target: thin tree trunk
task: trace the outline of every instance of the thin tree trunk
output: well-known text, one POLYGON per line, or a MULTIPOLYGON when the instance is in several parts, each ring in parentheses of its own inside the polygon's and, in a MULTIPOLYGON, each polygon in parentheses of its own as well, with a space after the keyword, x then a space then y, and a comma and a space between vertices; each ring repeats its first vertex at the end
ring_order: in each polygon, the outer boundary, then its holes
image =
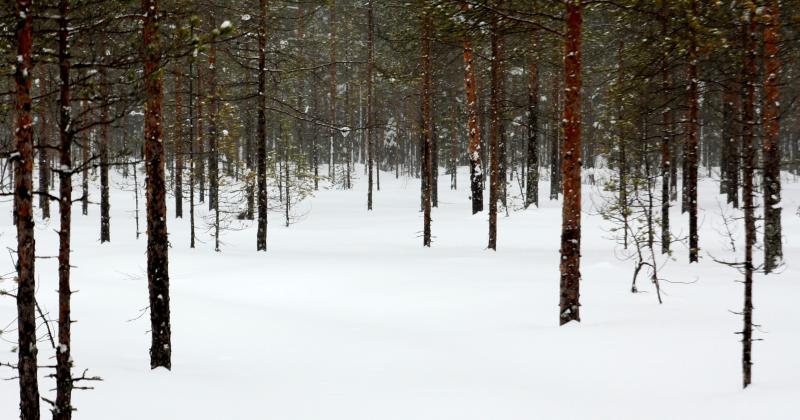
MULTIPOLYGON (((86 130, 81 135, 81 153, 82 171, 81 182, 82 190, 81 201, 82 215, 88 215, 89 193, 89 181, 88 177, 89 173, 90 146, 89 137, 93 132, 93 130, 86 130)), ((89 103, 85 99, 82 103, 83 112, 85 118, 89 118, 89 103)), ((84 121, 85 124, 88 121, 84 121)))
POLYGON ((71 345, 71 314, 70 259, 72 192, 72 160, 71 151, 72 143, 70 95, 69 29, 68 15, 69 11, 69 0, 59 0, 59 29, 58 33, 59 57, 59 133, 60 147, 59 194, 59 214, 60 218, 58 267, 59 285, 59 303, 58 340, 59 344, 56 355, 57 366, 56 371, 56 403, 53 409, 53 420, 69 420, 72 415, 71 395, 73 386, 71 371, 72 366, 71 345))
MULTIPOLYGON (((698 202, 697 186, 698 178, 698 125, 699 103, 698 80, 698 69, 697 62, 698 56, 697 35, 693 33, 690 36, 688 76, 689 80, 689 111, 688 132, 686 150, 686 163, 685 167, 687 171, 686 177, 687 183, 684 189, 687 195, 686 202, 689 214, 689 262, 697 262, 699 258, 698 227, 698 202)), ((692 17, 697 15, 697 0, 692 0, 690 5, 692 17)))
POLYGON ((183 139, 182 90, 182 72, 177 65, 175 71, 175 132, 174 139, 175 161, 175 188, 174 192, 175 196, 175 212, 176 218, 183 218, 183 173, 184 169, 183 148, 183 139))
MULTIPOLYGON (((669 218, 670 198, 670 167, 672 163, 670 155, 671 121, 671 115, 672 111, 668 105, 662 112, 662 122, 663 126, 662 130, 661 153, 661 250, 663 254, 669 253, 671 243, 670 222, 669 218)), ((672 89, 668 65, 669 54, 665 52, 663 57, 662 70, 662 94, 666 97, 670 97, 672 89)), ((668 36, 668 18, 666 11, 661 14, 662 32, 662 36, 668 36)))
POLYGON ((266 61, 267 15, 268 6, 266 0, 260 0, 258 44, 259 51, 258 98, 258 124, 257 131, 258 135, 257 144, 257 204, 258 210, 257 251, 267 251, 267 207, 266 162, 266 61))
MULTIPOLYGON (((39 206, 42 211, 42 215, 43 219, 50 219, 50 200, 49 196, 50 182, 50 168, 49 161, 50 157, 49 146, 49 138, 48 133, 49 125, 47 121, 47 102, 43 95, 40 101, 39 112, 40 125, 38 147, 39 145, 39 206)), ((41 86, 40 90, 41 94, 45 93, 47 89, 47 77, 44 64, 40 64, 40 74, 41 86)))
MULTIPOLYGON (((218 211, 219 163, 218 140, 218 108, 217 85, 216 56, 216 43, 211 43, 208 56, 209 60, 209 120, 208 131, 209 139, 208 162, 209 190, 209 210, 218 211)), ((211 27, 216 27, 215 21, 212 17, 211 23, 211 27)))
POLYGON ((373 104, 373 82, 374 60, 374 43, 373 36, 374 32, 373 1, 368 0, 368 8, 367 12, 368 20, 368 28, 367 47, 368 51, 367 74, 367 112, 367 141, 368 175, 368 195, 367 206, 368 210, 373 210, 373 177, 374 155, 375 151, 373 125, 374 125, 373 104))
MULTIPOLYGON (((481 160, 481 148, 480 127, 478 119, 478 113, 477 82, 473 51, 469 34, 465 33, 463 38, 465 73, 464 80, 465 85, 467 116, 468 142, 468 155, 470 167, 470 181, 472 210, 473 214, 483 211, 483 172, 481 160)), ((461 0, 461 11, 465 13, 468 9, 466 0, 461 0)))
POLYGON ((162 116, 163 84, 160 72, 161 52, 158 30, 158 0, 142 0, 144 19, 143 28, 145 92, 146 96, 144 115, 145 153, 148 243, 147 244, 147 266, 150 306, 151 330, 152 342, 150 352, 152 368, 163 367, 171 370, 171 338, 168 261, 168 238, 167 234, 164 168, 164 148, 162 140, 162 116))
POLYGON ((14 75, 16 90, 16 119, 15 136, 17 157, 14 167, 17 239, 17 264, 18 358, 18 370, 20 389, 20 408, 21 420, 38 420, 40 415, 37 369, 37 343, 35 305, 35 253, 33 203, 33 141, 31 84, 32 70, 33 16, 31 8, 31 0, 16 0, 17 19, 16 24, 17 63, 14 75))
POLYGON ((422 206, 424 223, 423 230, 423 246, 431 247, 431 196, 432 170, 431 154, 432 144, 431 100, 432 68, 431 46, 432 24, 426 0, 421 0, 422 8, 422 36, 421 40, 422 56, 422 87, 421 91, 422 111, 422 193, 422 206))
POLYGON ((755 11, 751 9, 746 11, 745 48, 743 73, 745 86, 745 99, 743 105, 744 122, 742 139, 743 163, 743 198, 745 233, 745 248, 744 277, 745 289, 744 298, 742 339, 743 347, 742 359, 743 377, 743 387, 745 388, 751 384, 753 309, 752 295, 754 266, 753 261, 753 250, 756 240, 754 190, 753 185, 755 159, 754 132, 755 118, 755 98, 757 41, 756 28, 757 22, 753 15, 755 11))
POLYGON ((100 231, 100 243, 110 242, 110 208, 109 185, 109 167, 108 144, 109 140, 108 125, 109 116, 108 91, 108 83, 106 70, 104 68, 101 72, 101 99, 102 103, 101 116, 102 126, 101 126, 99 150, 100 158, 100 179, 101 183, 100 218, 101 222, 100 231))
POLYGON ((532 204, 539 207, 539 192, 538 188, 539 178, 539 162, 538 151, 539 123, 538 119, 539 115, 539 67, 537 51, 538 47, 538 32, 534 29, 532 34, 530 60, 528 72, 528 127, 527 150, 526 168, 527 172, 525 202, 526 209, 532 204))
POLYGON ((763 117, 764 130, 762 155, 764 170, 763 174, 764 178, 764 269, 766 273, 770 273, 779 265, 782 258, 781 223, 781 217, 780 146, 779 142, 780 124, 779 120, 780 112, 780 102, 779 80, 781 69, 779 54, 780 32, 779 8, 777 0, 766 0, 764 15, 765 21, 763 35, 764 49, 763 47, 765 69, 763 117))
POLYGON ((566 324, 571 321, 580 321, 579 287, 580 283, 581 197, 581 119, 580 108, 581 72, 582 0, 566 0, 566 25, 564 63, 565 97, 563 118, 564 124, 564 141, 562 151, 563 164, 564 200, 562 210, 562 222, 560 274, 560 325, 566 324))
POLYGON ((331 0, 330 9, 330 35, 331 33, 330 58, 331 63, 329 67, 330 81, 330 101, 329 106, 331 127, 329 130, 329 177, 332 185, 335 183, 335 161, 334 142, 336 135, 336 109, 337 87, 337 57, 336 38, 337 32, 336 9, 336 0, 331 0))
MULTIPOLYGON (((490 179, 489 202, 489 233, 488 248, 496 251, 497 235, 497 201, 501 199, 499 189, 503 187, 504 181, 500 179, 501 175, 500 168, 500 147, 501 124, 500 98, 502 87, 502 39, 499 33, 500 29, 499 17, 493 13, 491 24, 491 81, 490 104, 491 122, 489 150, 490 154, 490 179)), ((502 7, 498 2, 497 6, 502 7)))

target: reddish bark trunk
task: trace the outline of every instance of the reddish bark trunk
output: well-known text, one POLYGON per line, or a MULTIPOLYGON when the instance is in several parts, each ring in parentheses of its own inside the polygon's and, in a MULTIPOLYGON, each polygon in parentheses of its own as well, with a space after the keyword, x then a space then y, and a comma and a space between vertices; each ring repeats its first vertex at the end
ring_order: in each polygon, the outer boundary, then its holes
POLYGON ((580 282, 581 198, 581 113, 580 109, 581 89, 581 66, 582 0, 566 0, 566 27, 564 64, 565 96, 563 116, 564 126, 564 140, 562 150, 562 168, 564 199, 562 210, 561 260, 560 265, 560 321, 562 325, 572 321, 580 321, 579 286, 580 282))
POLYGON ((158 0, 142 0, 144 17, 143 28, 145 103, 144 118, 146 186, 147 226, 148 237, 147 250, 147 266, 149 293, 152 342, 150 352, 152 368, 163 367, 171 370, 171 338, 168 259, 168 240, 166 220, 164 149, 162 134, 162 116, 163 84, 160 72, 161 52, 158 30, 158 0))
POLYGON ((18 286, 17 295, 18 325, 18 369, 20 389, 20 411, 22 420, 38 420, 40 415, 37 369, 37 343, 35 305, 35 252, 33 206, 33 132, 31 86, 32 72, 33 68, 31 54, 33 38, 31 4, 31 0, 16 0, 16 29, 17 57, 14 76, 16 88, 16 125, 15 130, 16 152, 14 169, 17 239, 17 278, 18 286))

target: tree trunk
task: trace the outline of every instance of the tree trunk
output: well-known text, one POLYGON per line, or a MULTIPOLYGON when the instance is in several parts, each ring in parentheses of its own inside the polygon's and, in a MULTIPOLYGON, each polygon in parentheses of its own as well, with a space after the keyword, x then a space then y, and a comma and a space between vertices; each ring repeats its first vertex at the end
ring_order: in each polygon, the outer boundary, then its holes
MULTIPOLYGON (((670 203, 670 167, 672 163, 670 153, 670 141, 672 134, 671 117, 672 111, 668 105, 662 112, 662 122, 663 126, 662 130, 661 153, 661 252, 664 254, 669 253, 671 241, 669 213, 670 203)), ((662 94, 666 97, 671 97, 672 85, 668 66, 669 54, 665 52, 663 56, 662 71, 662 94)), ((662 34, 666 38, 668 35, 668 27, 669 21, 666 12, 661 14, 662 34)))
POLYGON ((331 35, 329 76, 330 76, 330 90, 329 107, 331 128, 329 130, 329 176, 332 186, 335 182, 335 158, 334 143, 337 129, 335 128, 336 122, 337 74, 337 57, 336 38, 337 32, 336 9, 336 0, 331 0, 330 9, 330 35, 331 35))
MULTIPOLYGON (((209 209, 218 212, 219 182, 219 157, 218 146, 219 142, 218 135, 218 108, 216 58, 216 43, 211 43, 208 56, 209 60, 209 123, 208 127, 209 139, 208 161, 209 191, 209 209)), ((212 17, 211 22, 212 29, 216 27, 215 21, 212 17)))
MULTIPOLYGON (((93 130, 86 130, 81 135, 81 161, 82 169, 81 184, 82 190, 81 201, 82 215, 88 215, 89 193, 89 183, 88 174, 89 176, 90 144, 89 137, 93 130)), ((88 123, 90 107, 88 101, 84 100, 82 103, 84 118, 85 118, 84 123, 88 123)))
POLYGON ((526 168, 527 174, 525 200, 525 207, 527 208, 532 204, 539 207, 539 192, 538 188, 539 178, 539 162, 538 149, 539 123, 538 119, 539 115, 539 67, 537 51, 538 49, 538 32, 534 29, 532 34, 530 58, 528 74, 528 127, 527 150, 526 168))
POLYGON ((764 46, 763 50, 765 71, 763 117, 764 130, 762 155, 763 159, 764 193, 764 269, 766 273, 770 273, 779 265, 782 258, 781 225, 781 216, 780 147, 779 143, 780 121, 780 104, 779 79, 781 71, 781 64, 778 51, 780 40, 779 6, 777 0, 766 0, 764 16, 765 20, 763 38, 764 46))
MULTIPOLYGON (((697 207, 698 194, 697 193, 698 171, 698 122, 699 106, 697 54, 698 50, 696 36, 693 32, 690 37, 689 58, 688 76, 689 80, 689 111, 688 132, 686 150, 686 184, 684 190, 686 194, 686 202, 689 214, 689 262, 697 262, 699 258, 697 207)), ((691 16, 697 16, 697 0, 691 0, 691 16)))
MULTIPOLYGON (((463 38, 465 73, 464 80, 465 85, 467 116, 468 142, 468 155, 470 167, 470 181, 472 210, 473 214, 483 211, 483 172, 481 160, 481 149, 480 128, 478 120, 478 113, 477 82, 473 51, 469 34, 465 33, 463 38)), ((468 9, 466 1, 461 0, 461 11, 465 13, 468 9)))
POLYGON ((744 298, 742 339, 743 347, 742 359, 743 377, 743 388, 751 384, 753 308, 752 296, 754 267, 753 262, 753 250, 756 240, 755 209, 753 184, 755 160, 754 131, 755 121, 755 98, 757 41, 756 28, 757 23, 753 15, 755 11, 751 9, 746 12, 745 48, 743 72, 744 78, 745 99, 743 105, 743 116, 744 120, 742 140, 743 162, 743 198, 745 233, 745 248, 744 277, 745 289, 744 298))
POLYGON ((564 125, 564 139, 562 151, 562 170, 564 186, 564 198, 562 210, 562 222, 560 274, 560 325, 566 324, 571 321, 580 321, 579 309, 580 261, 581 215, 581 116, 580 111, 581 69, 582 0, 567 0, 565 4, 566 8, 566 25, 564 63, 565 97, 563 117, 564 125))
POLYGON ((168 237, 167 232, 164 169, 164 149, 162 135, 162 112, 163 90, 162 77, 160 73, 161 51, 158 30, 158 0, 142 0, 144 17, 143 28, 145 99, 144 121, 145 149, 147 225, 148 236, 147 247, 147 268, 150 304, 151 331, 152 341, 150 352, 152 368, 163 367, 171 370, 171 338, 168 261, 168 237))
POLYGON ((266 53, 267 21, 268 0, 260 0, 258 44, 259 52, 258 95, 257 160, 257 204, 258 212, 257 251, 267 251, 267 208, 266 149, 266 53))
POLYGON ((183 148, 183 131, 182 98, 182 72, 177 65, 175 71, 175 132, 174 139, 175 161, 175 188, 174 192, 175 196, 175 212, 176 218, 182 218, 183 214, 183 173, 184 169, 183 148))
MULTIPOLYGON (((501 133, 500 108, 500 98, 502 87, 502 73, 503 47, 500 32, 499 18, 495 12, 491 19, 491 71, 490 114, 491 122, 489 150, 490 154, 489 225, 489 233, 488 248, 496 250, 497 236, 497 201, 501 199, 500 190, 504 183, 501 179, 500 166, 501 150, 500 137, 501 133)), ((502 6, 498 3, 498 7, 502 6)))
POLYGON ((368 8, 367 12, 368 18, 368 28, 367 47, 368 51, 367 74, 367 108, 366 112, 367 116, 367 144, 368 166, 368 195, 367 206, 368 210, 373 210, 373 177, 374 155, 375 151, 373 125, 374 125, 373 104, 373 81, 374 59, 374 44, 373 37, 374 31, 373 4, 373 0, 368 0, 368 8))
POLYGON ((16 42, 18 58, 14 75, 16 90, 16 118, 15 137, 17 154, 14 174, 17 229, 17 255, 18 367, 20 390, 20 406, 21 420, 38 420, 40 415, 37 370, 37 342, 35 306, 35 253, 33 203, 33 142, 31 80, 33 67, 31 55, 33 38, 31 0, 17 0, 16 42))
POLYGON ((431 103, 432 67, 431 46, 432 24, 426 0, 422 0, 422 36, 421 40, 422 56, 422 87, 421 91, 422 111, 422 169, 421 173, 422 183, 422 206, 424 223, 423 230, 423 246, 431 247, 431 201, 432 163, 431 155, 432 141, 431 103))
POLYGON ((56 403, 52 410, 54 420, 69 420, 72 415, 71 395, 73 386, 71 371, 72 366, 71 347, 71 323, 70 251, 71 233, 72 188, 72 161, 71 150, 73 133, 71 129, 70 88, 69 35, 69 23, 67 18, 69 11, 69 0, 59 0, 59 29, 58 33, 59 59, 59 133, 60 147, 59 194, 59 214, 60 218, 58 267, 59 285, 59 296, 58 347, 56 355, 57 364, 56 371, 56 403))
MULTIPOLYGON (((48 133, 49 125, 47 121, 47 101, 41 99, 39 108, 40 130, 38 145, 39 149, 39 206, 42 211, 42 215, 43 219, 50 219, 50 200, 49 196, 50 182, 50 168, 49 161, 50 157, 48 133)), ((40 64, 40 74, 41 86, 40 91, 43 98, 47 88, 47 78, 45 70, 45 64, 40 64)))
POLYGON ((101 183, 100 222, 100 243, 110 242, 110 208, 109 185, 109 168, 108 145, 109 139, 108 126, 109 122, 108 85, 106 70, 104 68, 101 72, 101 99, 102 103, 101 116, 102 125, 101 126, 99 150, 100 158, 100 179, 101 183))

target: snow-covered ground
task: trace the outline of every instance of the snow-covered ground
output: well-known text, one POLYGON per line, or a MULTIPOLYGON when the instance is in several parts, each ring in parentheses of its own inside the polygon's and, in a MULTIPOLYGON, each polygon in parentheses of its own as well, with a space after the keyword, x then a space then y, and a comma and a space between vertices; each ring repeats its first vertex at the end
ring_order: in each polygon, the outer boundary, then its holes
MULTIPOLYGON (((640 294, 629 293, 633 262, 619 260, 620 250, 609 238, 608 225, 590 208, 598 199, 597 187, 585 186, 582 274, 582 323, 558 327, 558 253, 561 203, 546 200, 547 182, 541 184, 543 206, 500 216, 497 252, 487 250, 487 214, 470 215, 465 173, 460 174, 461 190, 450 191, 447 176, 440 179, 440 205, 433 213, 434 247, 422 248, 418 182, 384 174, 373 212, 367 212, 364 177, 352 191, 323 190, 297 210, 303 217, 287 229, 279 212, 271 213, 268 253, 255 252, 255 226, 224 233, 221 253, 213 252, 213 238, 202 228, 197 249, 188 249, 188 218, 176 221, 170 200, 170 261, 173 326, 173 371, 149 370, 149 318, 139 313, 147 304, 145 237, 135 238, 133 193, 116 188, 112 192, 112 243, 99 244, 99 208, 95 205, 82 217, 79 203, 74 210, 73 298, 75 372, 85 369, 104 378, 93 391, 76 391, 77 418, 88 420, 192 419, 207 420, 358 420, 699 419, 797 419, 800 411, 800 287, 796 265, 800 255, 800 183, 784 184, 785 253, 789 264, 781 274, 755 277, 755 321, 760 325, 754 349, 754 386, 742 391, 739 331, 743 289, 737 271, 712 261, 709 255, 731 260, 722 228, 716 181, 703 180, 700 196, 702 262, 689 266, 685 246, 676 246, 675 260, 664 267, 664 305, 658 305, 652 286, 642 277, 640 294)), ((55 317, 56 260, 37 260, 38 300, 55 317)), ((57 255, 56 219, 37 223, 37 254, 57 255)), ((0 420, 17 417, 17 382, 0 380, 0 420)), ((15 234, 10 222, 10 202, 0 203, 0 246, 15 248, 15 234)), ((13 361, 14 331, 0 336, 0 360, 13 361)), ((0 324, 14 323, 14 300, 1 298, 0 324)), ((673 207, 673 225, 685 235, 687 220, 673 207)), ((42 372, 41 389, 50 398, 55 383, 42 372)), ((39 361, 50 365, 53 352, 43 341, 39 361)), ((1 272, 13 271, 10 257, 6 257, 1 272)), ((13 370, 1 369, 2 377, 14 376, 13 370)))

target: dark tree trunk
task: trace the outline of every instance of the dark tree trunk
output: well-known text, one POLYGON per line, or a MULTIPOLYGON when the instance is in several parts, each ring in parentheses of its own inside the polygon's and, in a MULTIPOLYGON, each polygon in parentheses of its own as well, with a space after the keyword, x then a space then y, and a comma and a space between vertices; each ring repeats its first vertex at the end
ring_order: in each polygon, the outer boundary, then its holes
POLYGON ((258 44, 259 52, 258 95, 257 160, 256 158, 257 172, 257 204, 258 210, 257 251, 267 251, 267 206, 266 151, 266 61, 267 15, 268 6, 266 0, 260 0, 258 44))
POLYGON ((59 57, 59 148, 60 152, 59 189, 59 214, 60 218, 58 270, 59 282, 59 296, 58 347, 56 355, 56 386, 57 394, 53 414, 54 420, 70 420, 73 409, 71 402, 73 384, 71 372, 72 365, 71 346, 71 312, 70 259, 72 192, 72 160, 71 151, 73 136, 70 103, 71 90, 70 83, 69 38, 69 0, 59 0, 59 29, 58 33, 59 57))
MULTIPOLYGON (((697 192, 698 172, 698 125, 699 103, 698 80, 698 69, 697 62, 698 56, 697 35, 693 33, 690 38, 688 73, 689 83, 689 109, 688 132, 685 157, 686 161, 685 168, 687 172, 685 176, 687 181, 684 189, 689 215, 689 262, 697 262, 699 258, 698 227, 697 213, 698 209, 697 204, 698 196, 697 192)), ((691 0, 691 16, 697 16, 697 0, 691 0)))
POLYGON ((491 124, 489 149, 490 155, 490 179, 489 202, 489 233, 488 248, 496 250, 497 236, 497 201, 501 199, 500 190, 504 183, 501 179, 500 163, 501 155, 501 113, 500 109, 501 105, 502 78, 503 42, 500 33, 500 24, 498 15, 493 13, 491 24, 491 96, 490 100, 491 124))
POLYGON ((531 43, 532 43, 531 54, 528 73, 528 127, 526 168, 527 174, 526 184, 525 203, 526 208, 532 204, 539 207, 539 192, 538 188, 539 178, 539 162, 538 149, 539 123, 538 119, 539 115, 539 67, 537 51, 538 47, 538 33, 534 30, 531 43))
MULTIPOLYGON (((50 219, 50 199, 48 194, 50 187, 50 166, 49 161, 50 157, 49 148, 49 138, 46 101, 43 99, 40 101, 39 112, 40 125, 38 147, 39 145, 39 160, 38 164, 39 168, 39 206, 42 211, 42 215, 43 219, 50 219)), ((45 93, 47 89, 47 78, 43 63, 40 66, 41 93, 45 93)))
POLYGON ((580 108, 581 72, 582 0, 566 0, 566 25, 564 63, 565 97, 563 118, 564 124, 564 142, 562 150, 562 168, 564 187, 564 200, 562 210, 562 222, 560 274, 560 325, 566 324, 571 321, 580 321, 579 285, 581 276, 580 271, 581 209, 581 119, 580 108))
POLYGON ((756 27, 757 23, 753 15, 755 11, 751 9, 746 12, 745 46, 744 63, 743 69, 745 97, 743 104, 743 131, 742 140, 743 162, 743 198, 745 233, 745 248, 744 277, 745 289, 744 298, 742 339, 743 347, 742 359, 743 377, 743 388, 751 384, 753 311, 752 295, 754 266, 753 261, 753 250, 756 240, 755 209, 753 180, 754 176, 755 156, 754 134, 755 124, 755 101, 757 40, 756 27))
MULTIPOLYGON (((218 123, 217 71, 216 70, 216 43, 211 43, 208 56, 209 60, 209 123, 208 127, 209 139, 208 161, 209 191, 209 209, 218 212, 219 180, 218 123)), ((216 27, 215 21, 212 17, 211 24, 212 27, 216 27)))
POLYGON ((764 269, 766 273, 770 273, 779 265, 782 258, 781 225, 781 215, 780 146, 779 142, 780 126, 780 105, 779 79, 781 71, 781 64, 779 56, 780 31, 779 8, 777 0, 767 0, 765 3, 763 41, 764 64, 765 70, 763 116, 763 146, 762 153, 763 159, 764 193, 764 269))
POLYGON ((109 116, 108 91, 108 83, 106 71, 102 69, 101 74, 101 99, 102 103, 101 116, 102 125, 100 128, 100 141, 99 145, 100 163, 101 197, 100 206, 100 243, 110 242, 110 208, 109 185, 109 169, 108 144, 109 140, 108 125, 109 116))
POLYGON ((16 88, 16 120, 15 135, 17 156, 14 169, 17 239, 17 258, 18 364, 18 370, 20 389, 20 408, 21 420, 38 420, 40 415, 37 370, 37 342, 35 306, 35 252, 33 206, 33 142, 31 80, 33 67, 31 55, 33 38, 31 0, 16 0, 17 15, 16 26, 17 62, 14 76, 16 88))
MULTIPOLYGON (((481 148, 480 127, 478 119, 478 113, 477 82, 473 51, 469 34, 466 32, 463 38, 465 73, 464 79, 465 85, 467 117, 468 143, 468 155, 470 167, 470 180, 472 211, 473 214, 483 211, 483 172, 481 160, 481 148)), ((461 8, 462 12, 468 10, 466 1, 461 1, 461 8)))
MULTIPOLYGON (((81 135, 81 169, 82 167, 81 185, 82 189, 81 202, 82 215, 88 215, 89 193, 89 172, 90 146, 89 137, 92 130, 86 130, 81 135)), ((88 124, 89 112, 89 103, 85 99, 82 103, 84 118, 83 122, 88 124)))
POLYGON ((426 0, 422 0, 422 37, 421 41, 422 55, 422 87, 421 91, 422 111, 422 184, 422 206, 424 223, 423 230, 423 246, 431 247, 431 199, 432 165, 431 159, 432 145, 431 97, 432 73, 431 41, 432 33, 432 24, 426 0))
MULTIPOLYGON (((671 241, 669 212, 670 204, 670 168, 672 164, 670 153, 670 141, 672 134, 672 128, 671 124, 672 110, 667 106, 662 112, 662 122, 663 126, 662 130, 661 153, 661 250, 664 254, 669 253, 671 241)), ((668 61, 669 57, 668 53, 664 53, 662 67, 662 94, 666 97, 671 97, 672 85, 668 65, 668 61)), ((668 36, 668 29, 669 21, 666 12, 661 15, 662 31, 663 36, 668 36)))
POLYGON ((183 146, 183 138, 182 89, 182 70, 176 65, 175 74, 175 132, 174 139, 175 161, 175 188, 174 192, 175 196, 175 212, 176 218, 183 218, 183 173, 184 169, 183 146))
POLYGON ((142 0, 144 19, 143 28, 145 93, 146 97, 144 114, 145 154, 148 241, 147 246, 147 266, 149 293, 152 342, 150 352, 152 368, 163 367, 171 370, 171 338, 168 257, 168 237, 167 233, 164 168, 164 148, 162 140, 162 116, 163 84, 160 72, 161 52, 158 30, 158 0, 142 0))
POLYGON ((372 210, 373 206, 373 172, 375 147, 374 142, 374 131, 373 127, 374 123, 373 106, 373 80, 374 58, 374 46, 373 35, 374 31, 373 8, 373 4, 372 0, 368 0, 368 28, 367 47, 368 51, 367 74, 367 108, 366 112, 367 116, 367 137, 368 183, 368 197, 367 204, 368 210, 372 210))

